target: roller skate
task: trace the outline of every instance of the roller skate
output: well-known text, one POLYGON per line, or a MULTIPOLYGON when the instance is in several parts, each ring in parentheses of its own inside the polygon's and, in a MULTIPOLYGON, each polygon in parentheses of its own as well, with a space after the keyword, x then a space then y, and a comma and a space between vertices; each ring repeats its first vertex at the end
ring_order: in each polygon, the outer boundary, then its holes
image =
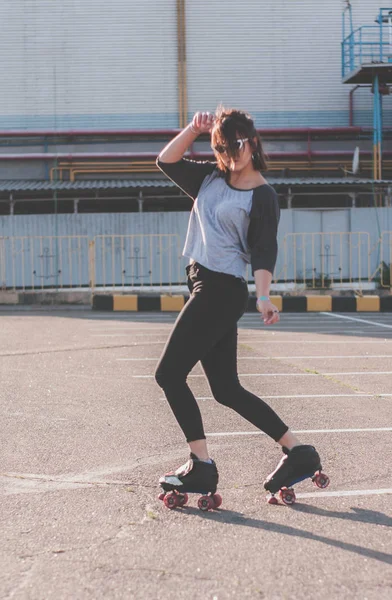
POLYGON ((188 501, 188 493, 197 493, 202 494, 198 501, 198 506, 200 510, 205 511, 216 509, 221 505, 222 499, 220 495, 216 493, 218 481, 218 473, 215 462, 209 463, 199 460, 195 454, 191 453, 189 460, 175 471, 167 474, 160 478, 159 482, 164 492, 159 495, 159 500, 162 500, 167 508, 172 509, 179 507, 183 507, 188 501))
POLYGON ((284 455, 277 467, 267 478, 264 482, 264 488, 272 494, 266 499, 269 504, 278 504, 278 499, 274 496, 279 490, 279 495, 282 502, 287 505, 291 505, 295 503, 296 499, 295 493, 292 487, 294 484, 309 478, 320 488, 326 488, 329 484, 330 480, 326 475, 321 472, 322 468, 319 455, 314 447, 309 445, 302 445, 294 447, 290 452, 287 448, 283 447, 284 455))

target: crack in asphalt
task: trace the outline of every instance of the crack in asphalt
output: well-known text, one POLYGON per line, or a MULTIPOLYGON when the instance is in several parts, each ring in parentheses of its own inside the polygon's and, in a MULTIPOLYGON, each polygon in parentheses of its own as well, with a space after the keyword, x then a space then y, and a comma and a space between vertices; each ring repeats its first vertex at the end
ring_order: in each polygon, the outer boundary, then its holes
POLYGON ((15 351, 7 353, 0 353, 0 358, 4 357, 21 356, 33 355, 48 354, 66 352, 76 352, 81 351, 100 350, 126 348, 138 346, 145 346, 151 345, 151 342, 140 342, 136 343, 113 345, 97 346, 75 347, 71 348, 67 347, 63 348, 33 350, 19 351, 15 351))

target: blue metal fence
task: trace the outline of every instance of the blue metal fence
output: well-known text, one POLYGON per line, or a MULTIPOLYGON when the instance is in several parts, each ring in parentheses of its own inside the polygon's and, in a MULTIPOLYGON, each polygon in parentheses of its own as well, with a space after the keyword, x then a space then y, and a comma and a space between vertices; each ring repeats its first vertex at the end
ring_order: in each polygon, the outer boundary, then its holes
POLYGON ((381 8, 377 20, 377 25, 369 26, 364 26, 352 31, 348 36, 344 37, 342 44, 342 78, 344 78, 364 64, 381 63, 392 63, 392 8, 381 8))

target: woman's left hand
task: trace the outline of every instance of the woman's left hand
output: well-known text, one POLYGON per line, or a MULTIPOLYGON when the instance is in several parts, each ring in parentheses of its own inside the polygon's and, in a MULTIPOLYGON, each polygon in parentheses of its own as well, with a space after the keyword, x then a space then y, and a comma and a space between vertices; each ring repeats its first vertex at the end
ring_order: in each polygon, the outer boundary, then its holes
POLYGON ((275 305, 269 300, 258 300, 256 306, 257 309, 262 315, 265 325, 271 325, 277 323, 280 319, 279 312, 275 305))

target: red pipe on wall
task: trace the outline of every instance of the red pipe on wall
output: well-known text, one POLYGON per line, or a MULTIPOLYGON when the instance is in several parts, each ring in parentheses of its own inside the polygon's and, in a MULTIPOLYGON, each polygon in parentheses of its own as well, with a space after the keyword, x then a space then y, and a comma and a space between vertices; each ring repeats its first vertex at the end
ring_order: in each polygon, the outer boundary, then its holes
MULTIPOLYGON (((97 159, 117 159, 154 160, 158 157, 156 153, 89 153, 40 153, 18 154, 0 154, 0 161, 23 160, 54 160, 59 159, 64 160, 97 159)), ((269 157, 276 159, 281 158, 302 158, 307 159, 315 157, 325 157, 352 158, 354 152, 346 151, 314 151, 312 152, 285 152, 269 153, 269 157)), ((204 159, 209 159, 213 157, 213 153, 205 153, 197 152, 184 155, 191 158, 204 159)), ((372 152, 363 151, 360 156, 373 156, 372 152)), ((392 155, 392 151, 382 153, 384 155, 392 155)))
POLYGON ((0 161, 13 160, 53 160, 57 159, 66 160, 78 160, 87 158, 90 159, 125 159, 129 158, 133 159, 150 160, 155 160, 157 157, 157 153, 131 153, 94 153, 86 152, 84 153, 42 153, 12 154, 0 154, 0 161))
MULTIPOLYGON (((61 136, 65 137, 86 136, 97 136, 101 135, 110 136, 173 136, 179 133, 181 129, 159 129, 153 130, 149 129, 99 130, 61 130, 49 130, 43 129, 41 130, 0 130, 0 137, 50 137, 61 136)), ((357 134, 368 131, 372 131, 372 128, 354 127, 338 127, 334 128, 279 128, 257 129, 261 135, 266 135, 299 134, 303 135, 312 134, 337 134, 352 133, 357 134)))
MULTIPOLYGON (((268 157, 275 159, 282 158, 303 158, 307 159, 315 157, 328 157, 349 158, 353 159, 353 151, 313 151, 311 152, 284 152, 268 153, 268 157)), ((211 154, 197 152, 199 153, 190 154, 191 158, 206 159, 213 157, 212 152, 211 154)), ((370 151, 361 151, 361 156, 373 156, 373 153, 370 151)), ((392 155, 392 151, 384 151, 382 156, 392 155)))

